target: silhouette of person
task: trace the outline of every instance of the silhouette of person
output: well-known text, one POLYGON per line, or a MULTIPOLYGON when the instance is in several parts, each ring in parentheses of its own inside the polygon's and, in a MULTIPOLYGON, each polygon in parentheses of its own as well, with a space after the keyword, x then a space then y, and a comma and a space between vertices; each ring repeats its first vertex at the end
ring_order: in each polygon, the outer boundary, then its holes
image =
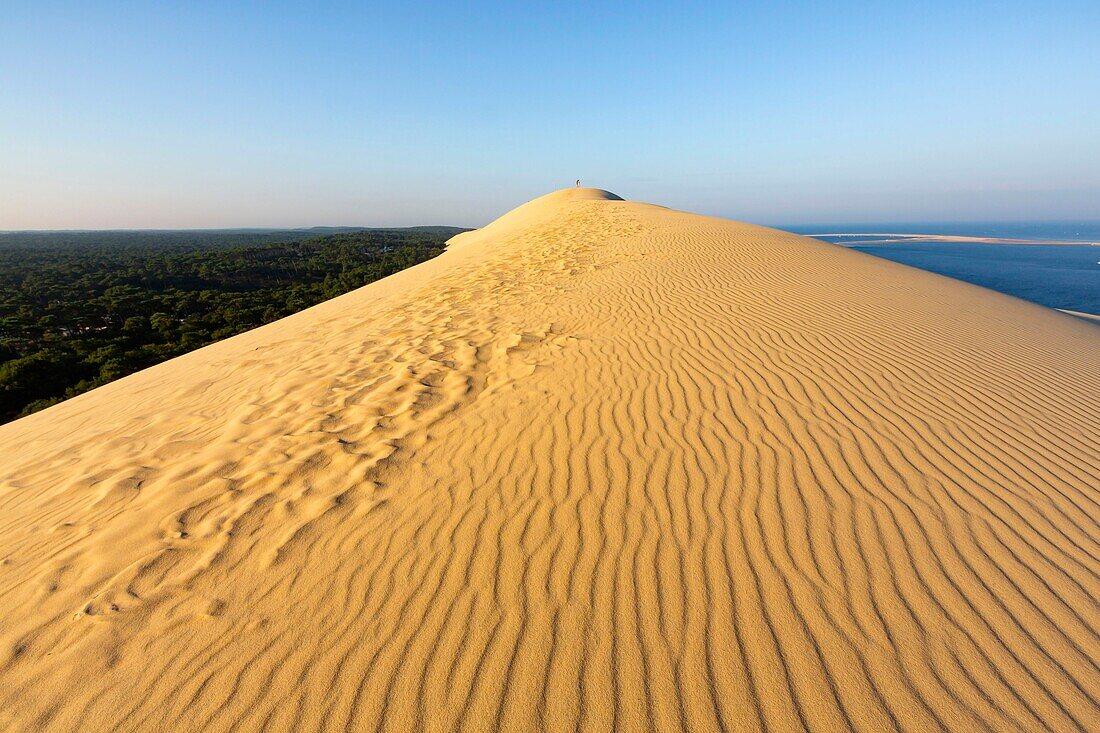
POLYGON ((579 188, 580 186, 580 179, 577 179, 576 182, 576 187, 579 188))

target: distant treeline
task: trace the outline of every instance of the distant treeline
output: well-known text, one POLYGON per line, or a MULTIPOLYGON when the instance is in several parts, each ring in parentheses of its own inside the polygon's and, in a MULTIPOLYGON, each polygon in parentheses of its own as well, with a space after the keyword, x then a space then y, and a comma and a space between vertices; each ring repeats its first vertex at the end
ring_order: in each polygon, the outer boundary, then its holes
POLYGON ((0 233, 0 422, 9 421, 170 358, 283 317, 441 254, 446 239, 463 230, 444 227, 422 227, 409 229, 346 230, 327 236, 314 236, 316 230, 292 231, 235 230, 192 232, 34 232, 0 233))

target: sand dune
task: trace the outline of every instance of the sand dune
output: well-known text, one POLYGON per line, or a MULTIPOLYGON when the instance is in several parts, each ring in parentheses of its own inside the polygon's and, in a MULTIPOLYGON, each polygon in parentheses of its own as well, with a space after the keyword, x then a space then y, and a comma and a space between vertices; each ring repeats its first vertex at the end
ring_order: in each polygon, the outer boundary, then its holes
POLYGON ((580 188, 538 198, 479 231, 460 235, 442 257, 291 317, 142 372, 0 428, 0 723, 5 730, 753 731, 1100 731, 1100 329, 1080 319, 843 248, 769 229, 617 200, 605 192, 580 188))

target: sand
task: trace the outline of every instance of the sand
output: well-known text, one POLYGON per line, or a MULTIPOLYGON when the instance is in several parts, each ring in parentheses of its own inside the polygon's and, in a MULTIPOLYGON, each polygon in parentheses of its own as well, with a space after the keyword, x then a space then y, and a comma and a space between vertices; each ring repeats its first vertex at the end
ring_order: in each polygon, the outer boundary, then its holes
POLYGON ((954 235, 885 233, 824 233, 805 235, 812 237, 838 237, 853 238, 853 241, 836 242, 847 246, 859 246, 898 243, 970 243, 993 244, 1044 245, 1100 246, 1100 242, 1076 240, 1042 239, 1027 239, 954 235))
POLYGON ((1100 328, 1075 317, 850 250, 774 230, 625 201, 581 188, 539 198, 478 231, 457 236, 444 256, 275 323, 181 357, 0 428, 0 727, 7 730, 752 731, 1087 731, 1100 729, 1100 328))
POLYGON ((1100 314, 1094 314, 1064 309, 1057 309, 1062 312, 1068 314, 1093 322, 1100 323, 1100 314))

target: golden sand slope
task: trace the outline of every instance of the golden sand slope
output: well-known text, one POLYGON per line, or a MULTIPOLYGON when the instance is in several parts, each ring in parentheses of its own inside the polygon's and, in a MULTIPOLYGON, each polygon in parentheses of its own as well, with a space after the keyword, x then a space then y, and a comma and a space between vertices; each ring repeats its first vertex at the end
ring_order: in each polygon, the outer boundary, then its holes
POLYGON ((787 233, 632 203, 584 189, 552 193, 455 242, 435 260, 261 329, 195 352, 0 428, 0 719, 11 730, 354 730, 1081 731, 1100 729, 1100 328, 1078 319, 961 283, 787 233))

